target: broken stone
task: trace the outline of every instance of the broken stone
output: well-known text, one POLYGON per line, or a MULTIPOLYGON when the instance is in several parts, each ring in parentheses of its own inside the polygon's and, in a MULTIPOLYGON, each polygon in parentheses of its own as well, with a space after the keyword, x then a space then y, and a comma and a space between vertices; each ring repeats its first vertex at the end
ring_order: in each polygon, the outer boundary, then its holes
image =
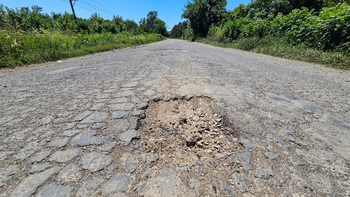
POLYGON ((145 111, 143 110, 140 110, 136 111, 132 111, 131 115, 134 116, 139 117, 137 118, 144 119, 145 117, 145 111))
POLYGON ((137 109, 142 110, 144 110, 148 108, 148 103, 143 103, 139 104, 139 106, 137 108, 137 109))
POLYGON ((131 130, 127 131, 119 135, 118 137, 121 141, 125 143, 125 145, 129 145, 131 143, 132 139, 138 139, 140 136, 139 132, 135 130, 131 130))
POLYGON ((137 130, 139 126, 139 118, 137 117, 130 117, 129 121, 130 123, 129 130, 137 130))

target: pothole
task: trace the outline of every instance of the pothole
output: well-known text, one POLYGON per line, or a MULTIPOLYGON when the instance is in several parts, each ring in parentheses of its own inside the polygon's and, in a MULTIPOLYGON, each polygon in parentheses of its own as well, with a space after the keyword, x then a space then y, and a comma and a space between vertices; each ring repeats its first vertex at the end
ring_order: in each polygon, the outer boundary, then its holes
POLYGON ((139 130, 143 139, 147 139, 147 144, 144 151, 148 152, 175 156, 179 162, 187 160, 186 157, 189 158, 195 156, 199 158, 204 157, 223 157, 231 155, 233 150, 237 148, 237 140, 239 133, 234 129, 233 125, 228 122, 226 118, 214 110, 215 103, 212 99, 205 97, 195 97, 189 100, 175 100, 154 102, 150 103, 146 113, 146 118, 141 120, 139 130))

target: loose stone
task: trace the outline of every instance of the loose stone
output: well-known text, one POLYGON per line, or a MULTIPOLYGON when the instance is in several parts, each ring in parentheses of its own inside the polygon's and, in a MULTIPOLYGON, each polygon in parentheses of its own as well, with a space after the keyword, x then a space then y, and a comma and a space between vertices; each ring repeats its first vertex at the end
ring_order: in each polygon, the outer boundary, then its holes
POLYGON ((148 103, 142 103, 138 105, 137 109, 142 110, 144 110, 148 108, 148 103))
POLYGON ((125 145, 129 145, 131 143, 132 139, 138 139, 140 136, 139 132, 135 130, 131 130, 127 131, 123 133, 118 136, 121 141, 125 143, 125 145))

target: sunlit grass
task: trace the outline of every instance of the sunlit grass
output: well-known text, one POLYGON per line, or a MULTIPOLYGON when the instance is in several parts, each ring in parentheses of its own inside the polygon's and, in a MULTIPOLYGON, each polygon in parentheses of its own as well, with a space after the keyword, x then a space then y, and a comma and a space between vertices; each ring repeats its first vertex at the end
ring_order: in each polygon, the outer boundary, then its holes
POLYGON ((11 32, 2 30, 4 31, 0 31, 0 68, 10 68, 18 66, 47 62, 48 61, 55 61, 60 59, 74 57, 93 53, 115 49, 132 46, 150 43, 162 40, 164 39, 160 34, 149 34, 133 35, 128 33, 114 34, 109 33, 99 34, 71 34, 67 32, 61 32, 57 31, 53 32, 46 31, 42 32, 11 32))

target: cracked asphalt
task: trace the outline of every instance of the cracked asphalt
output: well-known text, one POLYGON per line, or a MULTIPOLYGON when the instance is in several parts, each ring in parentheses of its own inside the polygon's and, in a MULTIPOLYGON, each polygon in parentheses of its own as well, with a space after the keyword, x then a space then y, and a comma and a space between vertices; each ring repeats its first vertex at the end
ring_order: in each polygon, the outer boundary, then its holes
MULTIPOLYGON (((350 196, 350 72, 331 69, 317 65, 231 49, 226 49, 185 41, 169 39, 154 44, 112 51, 66 60, 10 70, 0 70, 0 196, 213 196, 350 196), (212 101, 216 117, 223 117, 232 127, 224 127, 217 118, 208 117, 207 123, 214 124, 213 130, 208 125, 208 132, 216 132, 221 129, 236 134, 218 138, 207 144, 215 153, 207 152, 205 157, 197 147, 197 156, 191 157, 193 147, 177 147, 187 151, 179 151, 174 147, 166 153, 157 150, 157 144, 171 144, 169 139, 148 136, 140 122, 147 116, 149 107, 157 102, 165 102, 200 100, 205 98, 212 101)), ((202 117, 187 117, 200 122, 202 117)))

